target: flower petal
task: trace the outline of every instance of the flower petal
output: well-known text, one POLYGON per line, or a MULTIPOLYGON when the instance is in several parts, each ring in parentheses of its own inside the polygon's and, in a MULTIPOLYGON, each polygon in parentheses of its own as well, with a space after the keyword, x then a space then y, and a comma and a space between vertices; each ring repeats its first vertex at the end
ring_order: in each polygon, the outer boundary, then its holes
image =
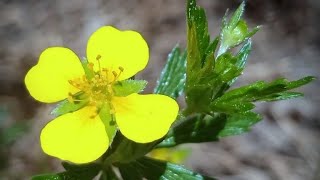
POLYGON ((96 71, 100 69, 97 61, 97 57, 100 57, 101 68, 107 68, 110 72, 113 71, 120 72, 119 67, 122 67, 124 70, 118 80, 122 80, 127 79, 133 76, 138 72, 145 68, 148 62, 149 56, 149 49, 147 44, 143 38, 138 32, 132 31, 120 31, 113 27, 109 26, 105 26, 100 28, 92 34, 88 41, 87 48, 87 57, 89 62, 94 63, 94 67, 96 71))
POLYGON ((161 95, 144 95, 132 94, 125 97, 114 97, 112 103, 115 109, 115 113, 116 121, 122 134, 127 137, 127 138, 139 143, 144 143, 151 142, 155 140, 159 139, 165 135, 168 131, 171 125, 175 120, 177 116, 179 108, 176 101, 167 96, 161 95))
POLYGON ((67 160, 76 163, 87 163, 95 160, 99 158, 107 149, 109 145, 109 140, 104 125, 98 115, 93 118, 89 117, 94 113, 95 107, 85 107, 73 113, 69 113, 58 117, 47 124, 42 131, 40 137, 42 150, 49 155, 59 158, 63 160, 67 160))
POLYGON ((73 79, 82 77, 85 74, 79 59, 74 52, 69 49, 61 47, 51 47, 42 52, 40 56, 38 64, 31 68, 27 74, 25 78, 25 83, 28 90, 33 97, 39 101, 49 103, 56 102, 67 98, 69 92, 76 93, 78 90, 70 85, 68 81, 73 79))

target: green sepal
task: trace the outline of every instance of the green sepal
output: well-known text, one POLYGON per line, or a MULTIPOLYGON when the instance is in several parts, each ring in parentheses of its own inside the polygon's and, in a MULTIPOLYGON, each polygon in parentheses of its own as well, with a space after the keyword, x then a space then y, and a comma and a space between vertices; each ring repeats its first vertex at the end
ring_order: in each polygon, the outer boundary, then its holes
POLYGON ((34 176, 33 175, 32 180, 91 180, 95 177, 97 176, 101 169, 101 165, 93 163, 81 165, 76 165, 65 162, 62 162, 63 167, 67 170, 64 172, 59 173, 55 174, 46 174, 34 176))
POLYGON ((227 22, 227 12, 223 19, 221 32, 220 35, 220 41, 221 43, 218 51, 217 56, 219 56, 223 54, 229 50, 229 49, 234 47, 240 44, 246 40, 247 39, 251 37, 258 31, 260 27, 258 26, 256 27, 251 31, 250 32, 246 22, 245 21, 241 19, 243 15, 245 6, 245 2, 243 2, 238 8, 232 16, 229 22, 227 22))
POLYGON ((122 163, 127 163, 137 159, 143 156, 152 150, 155 145, 161 141, 162 140, 158 140, 148 143, 139 143, 132 141, 128 139, 119 131, 118 131, 111 145, 108 150, 105 154, 103 158, 104 162, 104 166, 109 166, 110 164, 119 162, 122 163))
POLYGON ((88 64, 89 64, 88 60, 86 58, 82 58, 81 62, 82 64, 82 66, 84 70, 86 76, 89 80, 93 78, 95 74, 93 70, 89 68, 88 64))
POLYGON ((181 52, 181 51, 178 45, 171 51, 171 52, 168 56, 166 65, 165 66, 161 73, 161 75, 154 90, 154 93, 159 94, 161 94, 169 96, 175 99, 181 95, 184 90, 185 83, 186 77, 186 58, 187 54, 186 51, 181 52))
POLYGON ((138 93, 142 91, 146 87, 147 83, 147 81, 141 80, 133 80, 129 79, 127 80, 119 81, 115 83, 112 87, 114 91, 116 97, 117 96, 127 96, 133 93, 138 93))
POLYGON ((105 103, 99 110, 99 116, 103 123, 104 123, 105 127, 105 129, 107 133, 109 140, 109 144, 112 144, 114 138, 118 129, 115 119, 114 115, 110 113, 110 105, 107 103, 105 103))
POLYGON ((214 178, 208 177, 192 171, 185 168, 183 166, 171 163, 150 158, 146 157, 142 157, 142 158, 136 160, 136 161, 126 164, 119 164, 117 165, 124 180, 148 179, 155 180, 159 179, 174 180, 214 180, 214 178))
POLYGON ((64 114, 73 112, 78 110, 82 108, 88 104, 89 102, 89 100, 84 96, 86 95, 80 92, 75 95, 74 94, 74 98, 82 101, 77 101, 71 102, 67 99, 63 100, 57 104, 57 105, 51 112, 52 115, 56 116, 56 117, 64 114))

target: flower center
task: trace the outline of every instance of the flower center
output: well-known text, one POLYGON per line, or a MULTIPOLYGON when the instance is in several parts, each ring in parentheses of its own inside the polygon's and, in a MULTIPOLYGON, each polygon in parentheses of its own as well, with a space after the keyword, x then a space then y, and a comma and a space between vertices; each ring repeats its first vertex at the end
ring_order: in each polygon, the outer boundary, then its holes
MULTIPOLYGON (((89 104, 97 107, 101 107, 104 103, 109 102, 109 104, 111 100, 114 95, 114 92, 112 87, 119 77, 124 70, 124 68, 120 66, 118 67, 119 71, 118 73, 115 71, 109 71, 111 70, 105 68, 101 68, 100 61, 101 57, 99 54, 96 59, 98 62, 99 69, 96 73, 94 70, 94 65, 95 64, 91 63, 88 64, 88 68, 90 72, 93 76, 89 79, 85 74, 81 77, 72 80, 68 80, 71 85, 84 93, 85 98, 89 100, 89 104)), ((69 98, 68 98, 70 102, 80 101, 82 100, 77 99, 74 94, 69 93, 69 98)))

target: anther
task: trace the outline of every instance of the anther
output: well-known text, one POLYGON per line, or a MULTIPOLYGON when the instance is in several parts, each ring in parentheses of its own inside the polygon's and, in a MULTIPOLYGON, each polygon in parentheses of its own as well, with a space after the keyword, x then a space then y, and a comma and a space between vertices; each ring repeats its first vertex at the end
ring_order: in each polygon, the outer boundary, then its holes
POLYGON ((101 55, 98 55, 96 58, 96 60, 100 60, 101 59, 101 55))
POLYGON ((122 72, 124 71, 124 68, 120 66, 119 67, 118 69, 122 72))
POLYGON ((115 77, 119 76, 118 75, 115 71, 112 71, 112 73, 114 76, 115 77))
POLYGON ((88 65, 87 65, 90 70, 94 70, 93 69, 94 64, 92 63, 88 63, 88 65))

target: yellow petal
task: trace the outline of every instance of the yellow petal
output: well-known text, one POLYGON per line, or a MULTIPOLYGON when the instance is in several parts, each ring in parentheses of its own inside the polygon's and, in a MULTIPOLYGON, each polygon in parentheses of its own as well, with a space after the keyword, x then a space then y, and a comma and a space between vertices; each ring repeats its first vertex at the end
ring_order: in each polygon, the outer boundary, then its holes
POLYGON ((76 163, 87 163, 95 160, 99 158, 108 148, 109 142, 105 129, 104 125, 99 117, 100 116, 89 117, 94 114, 95 108, 91 107, 85 107, 73 113, 69 113, 58 117, 47 124, 42 131, 40 137, 42 150, 49 155, 59 158, 63 160, 67 160, 76 163))
POLYGON ((40 56, 38 64, 31 68, 27 74, 25 78, 25 83, 28 90, 33 97, 39 101, 48 103, 55 102, 65 99, 68 95, 69 92, 76 93, 78 90, 70 85, 68 81, 77 78, 81 77, 85 74, 79 59, 74 52, 69 49, 61 47, 51 47, 42 52, 40 56))
POLYGON ((178 105, 175 100, 163 95, 144 95, 132 94, 126 97, 114 97, 112 103, 115 109, 115 113, 116 121, 122 134, 127 137, 127 138, 139 143, 144 143, 151 142, 155 140, 159 139, 165 135, 176 118, 179 109, 178 105))
POLYGON ((124 71, 117 80, 123 80, 133 76, 138 72, 145 68, 147 64, 149 57, 149 49, 147 44, 143 38, 138 32, 132 31, 120 31, 113 27, 109 26, 105 26, 100 28, 92 34, 88 41, 87 48, 87 57, 89 62, 94 63, 94 67, 96 71, 100 68, 97 61, 97 57, 100 57, 101 68, 107 68, 109 72, 113 71, 120 72, 119 67, 123 67, 124 71))

